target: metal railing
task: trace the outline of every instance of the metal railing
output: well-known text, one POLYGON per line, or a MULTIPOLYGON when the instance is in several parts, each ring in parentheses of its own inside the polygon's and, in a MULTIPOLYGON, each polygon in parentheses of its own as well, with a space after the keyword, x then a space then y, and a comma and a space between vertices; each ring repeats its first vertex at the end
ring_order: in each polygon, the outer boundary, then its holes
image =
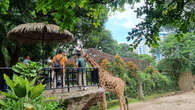
MULTIPOLYGON (((66 68, 42 68, 42 69, 41 73, 37 74, 39 75, 39 80, 43 82, 42 83, 46 85, 45 88, 45 90, 58 89, 67 89, 68 93, 69 92, 71 88, 80 88, 90 86, 98 86, 99 88, 99 81, 98 68, 73 68, 70 67, 66 68)), ((13 72, 11 67, 0 67, 0 90, 6 90, 7 88, 4 78, 3 79, 3 74, 7 74, 8 76, 12 78, 13 77, 13 73, 14 74, 20 75, 17 73, 15 73, 13 72)))

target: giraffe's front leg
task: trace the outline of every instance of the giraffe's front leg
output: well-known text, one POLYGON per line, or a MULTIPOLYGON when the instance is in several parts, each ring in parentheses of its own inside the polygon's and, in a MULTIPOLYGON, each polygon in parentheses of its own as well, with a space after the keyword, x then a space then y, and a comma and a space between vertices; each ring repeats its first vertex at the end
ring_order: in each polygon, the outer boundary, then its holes
POLYGON ((106 110, 107 108, 106 96, 105 91, 102 96, 102 103, 101 101, 102 110, 106 110))
POLYGON ((127 110, 127 105, 126 107, 125 99, 123 93, 118 93, 117 95, 119 99, 120 106, 120 110, 127 110))

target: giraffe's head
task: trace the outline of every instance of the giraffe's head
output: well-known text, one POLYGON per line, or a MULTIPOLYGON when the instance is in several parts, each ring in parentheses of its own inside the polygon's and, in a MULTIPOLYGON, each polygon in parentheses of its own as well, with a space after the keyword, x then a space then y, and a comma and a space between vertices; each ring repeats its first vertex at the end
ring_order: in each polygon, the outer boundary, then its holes
POLYGON ((86 56, 87 52, 87 49, 82 49, 81 51, 81 55, 84 56, 86 56))

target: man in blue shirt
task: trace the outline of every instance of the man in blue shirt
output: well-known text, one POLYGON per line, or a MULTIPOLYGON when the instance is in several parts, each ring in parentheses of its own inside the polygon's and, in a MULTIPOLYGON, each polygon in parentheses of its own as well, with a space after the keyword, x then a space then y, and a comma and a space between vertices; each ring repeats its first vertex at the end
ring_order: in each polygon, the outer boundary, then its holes
POLYGON ((77 58, 76 60, 76 64, 78 68, 78 76, 79 88, 81 88, 82 84, 83 81, 83 86, 84 86, 83 90, 87 89, 85 88, 86 86, 86 77, 85 72, 86 62, 85 61, 81 56, 80 52, 78 53, 77 54, 76 58, 77 58))

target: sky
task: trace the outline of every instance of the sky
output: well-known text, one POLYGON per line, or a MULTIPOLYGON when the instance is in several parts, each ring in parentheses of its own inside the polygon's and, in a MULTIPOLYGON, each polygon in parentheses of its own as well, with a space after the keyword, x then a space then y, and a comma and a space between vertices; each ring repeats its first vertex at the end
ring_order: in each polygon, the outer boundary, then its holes
POLYGON ((110 30, 113 37, 113 39, 117 40, 119 43, 123 43, 125 42, 126 44, 127 40, 126 37, 128 36, 128 32, 137 24, 142 20, 136 17, 136 13, 134 11, 136 8, 141 6, 145 3, 142 2, 140 3, 138 3, 134 5, 134 9, 132 9, 130 5, 125 4, 125 11, 121 12, 117 11, 113 13, 110 13, 110 17, 109 15, 108 20, 105 24, 106 29, 110 30))

